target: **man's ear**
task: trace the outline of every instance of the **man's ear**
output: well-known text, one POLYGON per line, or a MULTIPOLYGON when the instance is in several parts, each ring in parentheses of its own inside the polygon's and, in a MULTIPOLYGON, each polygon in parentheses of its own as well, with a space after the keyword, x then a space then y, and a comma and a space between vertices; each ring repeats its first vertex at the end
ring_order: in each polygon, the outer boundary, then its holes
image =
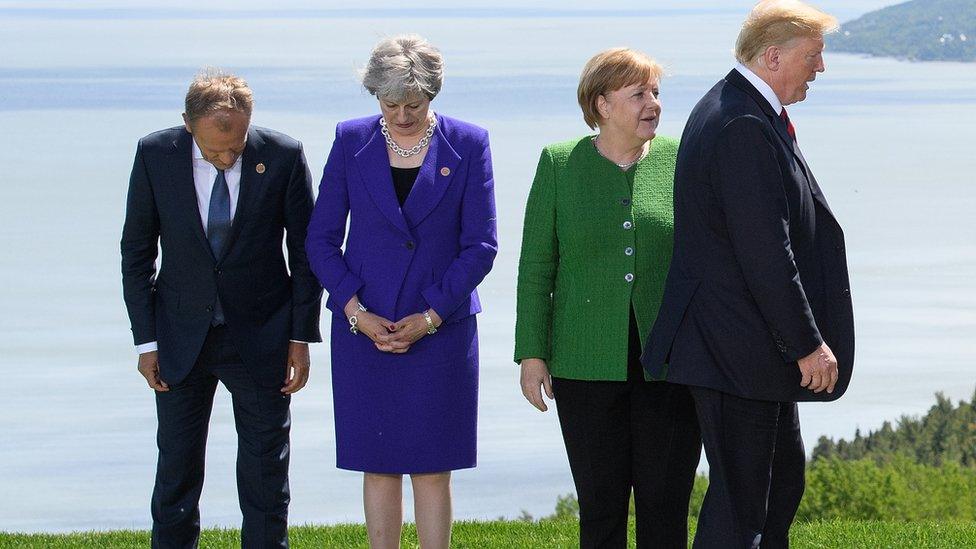
POLYGON ((182 117, 186 130, 191 134, 193 133, 192 128, 185 112, 184 114, 183 112, 182 117))
POLYGON ((782 50, 780 46, 775 45, 771 45, 762 53, 761 58, 766 68, 771 71, 777 71, 780 65, 782 50))

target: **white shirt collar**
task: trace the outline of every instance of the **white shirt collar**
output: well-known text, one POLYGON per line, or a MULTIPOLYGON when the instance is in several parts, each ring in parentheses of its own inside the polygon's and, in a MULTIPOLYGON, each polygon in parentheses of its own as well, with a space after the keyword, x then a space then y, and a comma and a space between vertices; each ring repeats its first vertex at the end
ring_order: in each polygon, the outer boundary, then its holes
POLYGON ((192 158, 195 160, 203 160, 204 158, 200 149, 195 140, 191 134, 192 150, 192 158))
POLYGON ((746 78, 763 96, 766 99, 777 115, 782 111, 783 107, 780 101, 770 86, 766 82, 747 67, 741 63, 737 62, 734 68, 746 78))

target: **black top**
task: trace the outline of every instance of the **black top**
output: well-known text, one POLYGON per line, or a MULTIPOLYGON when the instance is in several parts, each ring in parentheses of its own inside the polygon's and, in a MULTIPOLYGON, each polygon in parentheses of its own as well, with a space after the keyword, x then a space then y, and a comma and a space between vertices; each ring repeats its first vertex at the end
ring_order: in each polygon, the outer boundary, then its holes
POLYGON ((391 167, 392 177, 396 194, 401 208, 406 200, 412 188, 419 173, 420 167, 406 168, 391 167))

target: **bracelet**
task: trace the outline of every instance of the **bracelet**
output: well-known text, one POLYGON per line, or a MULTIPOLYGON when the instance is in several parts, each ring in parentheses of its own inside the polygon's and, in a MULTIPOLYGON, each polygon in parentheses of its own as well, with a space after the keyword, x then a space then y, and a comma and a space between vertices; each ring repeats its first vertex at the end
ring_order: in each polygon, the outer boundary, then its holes
POLYGON ((350 332, 355 335, 359 333, 358 324, 358 313, 367 311, 360 301, 358 305, 358 309, 357 313, 347 318, 350 325, 350 332))
POLYGON ((430 309, 421 312, 427 324, 427 334, 429 335, 433 334, 437 332, 437 328, 433 324, 432 318, 429 313, 430 309))

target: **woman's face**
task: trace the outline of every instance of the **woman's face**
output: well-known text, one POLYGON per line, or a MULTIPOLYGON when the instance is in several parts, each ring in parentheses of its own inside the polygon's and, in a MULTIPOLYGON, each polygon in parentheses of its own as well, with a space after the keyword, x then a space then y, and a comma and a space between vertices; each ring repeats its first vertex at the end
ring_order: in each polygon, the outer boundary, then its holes
POLYGON ((622 137, 631 137, 635 141, 647 142, 655 137, 662 108, 659 98, 659 80, 652 78, 646 82, 627 86, 601 95, 598 99, 598 109, 603 118, 599 125, 602 132, 607 131, 616 133, 622 137))
POLYGON ((403 140, 419 139, 426 131, 429 125, 428 117, 430 102, 425 96, 409 96, 400 102, 384 98, 379 99, 382 115, 386 122, 389 131, 394 139, 403 140))

